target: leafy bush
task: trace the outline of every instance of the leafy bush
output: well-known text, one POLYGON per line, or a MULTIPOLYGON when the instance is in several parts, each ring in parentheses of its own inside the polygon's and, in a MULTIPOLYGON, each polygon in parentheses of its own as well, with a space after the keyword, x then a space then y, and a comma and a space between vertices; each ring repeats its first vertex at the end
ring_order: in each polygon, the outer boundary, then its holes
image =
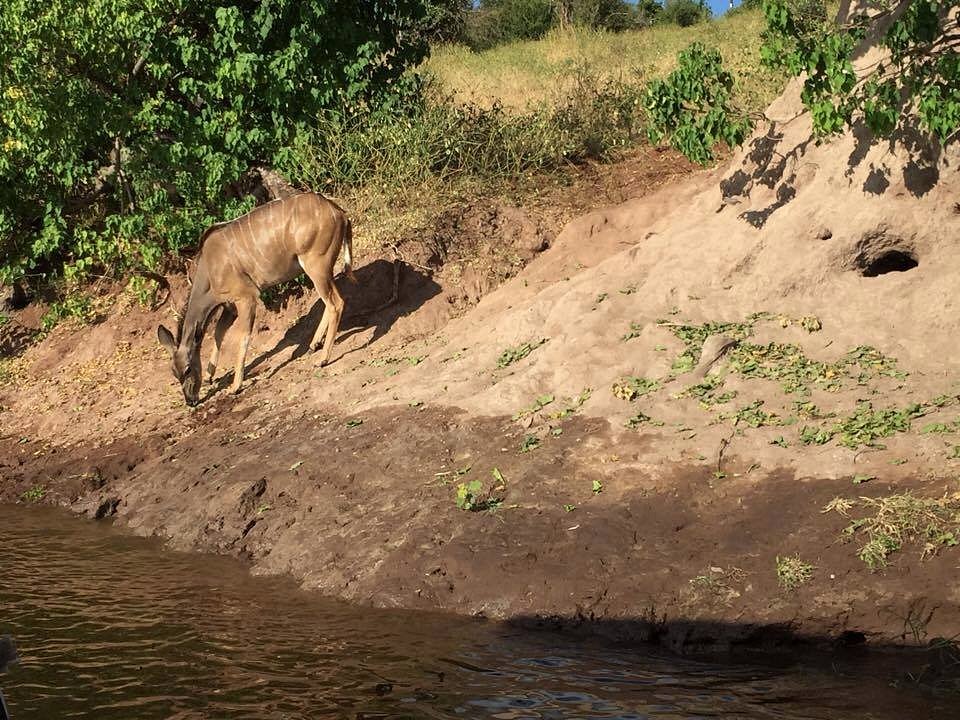
POLYGON ((475 50, 487 49, 506 42, 539 39, 555 24, 554 6, 551 0, 485 0, 479 9, 468 16, 466 24, 465 40, 470 47, 475 50))
POLYGON ((554 8, 551 0, 489 0, 486 4, 494 6, 499 14, 499 21, 503 28, 504 35, 510 39, 537 39, 543 36, 554 24, 554 8))
POLYGON ((661 6, 651 0, 636 7, 621 0, 561 0, 555 3, 557 13, 561 15, 564 21, 580 26, 617 32, 622 31, 645 24, 643 20, 647 15, 640 15, 644 10, 649 11, 652 4, 658 11, 661 6))
POLYGON ((465 19, 462 41, 472 50, 478 52, 492 48, 506 41, 499 23, 499 14, 494 10, 480 8, 469 12, 465 19))
POLYGON ((291 181, 340 195, 362 186, 389 188, 408 186, 433 178, 471 177, 486 180, 513 179, 532 170, 548 170, 589 158, 601 159, 641 138, 642 122, 641 85, 599 79, 587 72, 576 73, 572 86, 556 106, 541 105, 525 112, 512 112, 497 104, 487 107, 471 104, 458 104, 446 96, 415 99, 393 113, 366 119, 334 112, 324 113, 310 129, 298 134, 280 169, 291 181))
POLYGON ((460 42, 464 40, 466 29, 466 19, 472 7, 472 0, 426 0, 426 15, 420 25, 423 36, 430 42, 460 42))
POLYGON ((694 43, 678 55, 678 68, 664 80, 653 80, 646 91, 644 103, 648 116, 648 138, 655 144, 666 138, 673 147, 695 162, 705 164, 713 160, 713 148, 720 140, 731 146, 742 144, 752 126, 750 119, 732 107, 731 98, 733 78, 723 67, 719 51, 694 43))
POLYGON ((73 293, 61 300, 53 302, 41 319, 41 331, 48 332, 65 319, 72 319, 85 322, 91 319, 93 315, 93 306, 91 300, 88 296, 78 293, 73 293))
POLYGON ((245 0, 229 7, 195 0, 84 0, 80 3, 51 0, 40 11, 27 0, 11 0, 0 9, 0 283, 65 264, 79 277, 95 266, 119 272, 130 265, 155 269, 163 256, 195 243, 200 228, 213 218, 243 211, 250 205, 230 199, 231 185, 256 163, 275 163, 287 145, 319 113, 334 107, 355 115, 388 109, 417 86, 404 69, 423 60, 428 49, 416 26, 424 17, 426 0, 399 0, 390 3, 323 0, 256 2, 245 0))
POLYGON ((633 23, 635 27, 645 27, 650 25, 658 19, 664 7, 656 0, 637 0, 636 4, 632 6, 633 10, 633 23))
POLYGON ((687 27, 710 19, 711 11, 704 3, 697 0, 667 0, 662 11, 657 16, 658 21, 675 24, 681 27, 687 27))
MULTIPOLYGON (((522 40, 539 39, 555 26, 573 25, 594 29, 618 32, 650 25, 663 7, 655 0, 640 0, 634 3, 623 0, 485 0, 480 7, 467 15, 462 40, 474 50, 485 50, 501 44, 522 40)), ((449 2, 454 0, 437 0, 449 2)))

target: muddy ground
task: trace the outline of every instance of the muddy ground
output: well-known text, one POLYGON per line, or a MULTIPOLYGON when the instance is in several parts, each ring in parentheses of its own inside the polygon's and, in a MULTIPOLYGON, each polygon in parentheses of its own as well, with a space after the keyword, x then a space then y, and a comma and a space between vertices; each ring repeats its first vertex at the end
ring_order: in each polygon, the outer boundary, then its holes
MULTIPOLYGON (((331 366, 320 369, 303 347, 320 315, 308 293, 287 293, 261 309, 248 380, 239 396, 226 394, 230 373, 223 373, 197 410, 185 409, 154 336, 157 322, 170 322, 185 292, 183 278, 174 278, 172 303, 156 311, 115 310, 90 329, 62 327, 6 364, 0 398, 0 501, 55 502, 94 518, 112 517, 138 533, 163 537, 174 547, 237 555, 257 573, 295 575, 307 589, 373 606, 437 609, 537 625, 583 625, 684 650, 765 647, 794 643, 921 645, 960 634, 960 591, 955 582, 960 556, 946 539, 907 535, 883 567, 869 568, 858 555, 866 540, 859 522, 872 517, 873 502, 905 495, 943 500, 944 513, 954 512, 957 381, 937 354, 943 344, 912 316, 877 307, 869 298, 896 297, 914 309, 916 286, 932 295, 950 280, 948 270, 864 275, 847 251, 859 242, 864 256, 883 251, 893 232, 864 245, 862 235, 811 217, 790 255, 768 254, 776 237, 725 211, 718 183, 732 168, 700 173, 665 154, 648 150, 611 170, 599 198, 629 201, 562 225, 530 207, 452 209, 427 236, 360 262, 358 288, 342 282, 348 310, 331 366), (804 443, 807 427, 826 431, 866 401, 878 407, 923 406, 880 440, 848 448, 838 435, 804 443), (709 376, 686 329, 723 321, 705 335, 730 336, 731 346, 709 376), (797 558, 808 569, 794 585, 777 572, 782 559, 797 558), (795 348, 772 365, 758 355, 774 346, 795 348), (399 301, 374 312, 389 296, 397 278, 399 301)), ((910 251, 935 258, 939 245, 915 233, 910 251)), ((587 189, 574 185, 566 198, 579 214, 587 189)), ((27 308, 17 319, 26 326, 40 311, 27 308)))
MULTIPOLYGON (((617 621, 617 635, 659 640, 679 650, 775 646, 801 639, 860 643, 868 639, 914 643, 960 623, 956 605, 917 599, 942 597, 942 581, 955 572, 956 558, 943 553, 919 566, 911 560, 882 574, 869 574, 838 533, 844 524, 826 514, 803 512, 849 490, 850 479, 808 480, 786 471, 717 480, 710 466, 663 462, 656 472, 618 471, 618 460, 657 459, 656 439, 646 436, 613 437, 606 421, 574 417, 562 424, 563 433, 529 454, 515 451, 523 435, 510 418, 476 418, 448 409, 394 407, 354 417, 281 407, 264 410, 222 396, 208 405, 208 417, 169 433, 123 438, 99 447, 56 448, 28 439, 3 442, 4 501, 18 499, 41 483, 47 501, 62 503, 96 519, 115 515, 135 533, 167 537, 171 547, 233 554, 249 562, 256 573, 295 575, 308 588, 365 605, 446 610, 483 617, 562 625, 617 621), (498 470, 504 485, 491 493, 500 506, 482 511, 458 510, 455 499, 459 476, 484 478, 498 470), (788 593, 778 586, 771 545, 780 554, 800 554, 817 562, 817 580, 788 593)), ((881 497, 899 484, 873 483, 862 493, 881 497)), ((746 467, 746 459, 731 458, 732 467, 746 467)))

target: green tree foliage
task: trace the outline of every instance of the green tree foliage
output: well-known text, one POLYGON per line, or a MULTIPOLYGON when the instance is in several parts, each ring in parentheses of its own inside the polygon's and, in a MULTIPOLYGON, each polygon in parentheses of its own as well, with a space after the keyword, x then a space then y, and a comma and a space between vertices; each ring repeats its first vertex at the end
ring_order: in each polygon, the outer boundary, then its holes
POLYGON ((228 187, 253 165, 279 163, 290 144, 321 113, 334 107, 341 113, 361 113, 389 107, 411 87, 404 69, 424 59, 427 49, 418 25, 427 11, 424 0, 237 0, 231 5, 190 0, 9 0, 0 9, 0 282, 65 262, 74 273, 90 268, 156 267, 163 254, 195 242, 200 227, 214 217, 243 209, 228 199, 228 187))
POLYGON ((659 9, 659 5, 653 1, 639 3, 638 9, 622 0, 555 0, 555 12, 565 21, 579 26, 618 32, 642 25, 640 13, 646 11, 649 15, 652 5, 656 5, 654 12, 659 9))
POLYGON ((825 10, 809 0, 762 0, 767 27, 761 52, 763 60, 768 66, 785 68, 794 75, 806 74, 801 98, 812 115, 815 132, 821 137, 840 133, 860 118, 877 136, 889 136, 905 123, 916 122, 943 142, 955 138, 960 126, 960 55, 957 51, 959 3, 936 0, 874 0, 861 5, 863 12, 837 22, 827 22, 825 10), (878 42, 885 56, 858 77, 853 61, 863 47, 878 42))
POLYGON ((629 3, 624 0, 484 0, 478 9, 468 13, 464 28, 463 41, 475 50, 482 50, 513 41, 539 39, 555 26, 574 25, 617 32, 649 25, 662 9, 657 0, 640 0, 636 3, 629 3))
POLYGON ((664 7, 656 0, 637 0, 636 4, 632 6, 634 13, 634 25, 637 27, 647 27, 658 19, 664 7))
MULTIPOLYGON (((805 76, 801 98, 811 115, 815 134, 820 138, 840 134, 860 120, 877 136, 888 138, 906 126, 918 126, 945 144, 956 139, 960 130, 960 54, 957 49, 959 2, 936 0, 867 0, 841 22, 829 21, 823 0, 761 0, 767 25, 760 54, 766 66, 805 76), (880 51, 858 74, 854 62, 874 47, 880 51)), ((744 142, 752 122, 730 105, 731 76, 722 68, 719 53, 695 44, 679 55, 679 68, 665 80, 652 82, 645 101, 649 124, 648 134, 652 142, 665 140, 695 162, 706 163, 713 159, 712 147, 720 140, 732 146, 744 142)))
POLYGON ((473 6, 472 0, 425 0, 426 12, 422 25, 422 33, 429 42, 459 42, 464 39, 466 30, 466 20, 473 6))
POLYGON ((678 67, 666 79, 652 81, 643 100, 648 116, 648 135, 651 142, 658 143, 665 139, 676 149, 695 162, 706 164, 714 159, 713 148, 720 140, 731 146, 741 145, 752 127, 750 120, 731 105, 733 78, 723 67, 720 52, 695 42, 678 55, 678 67))
POLYGON ((658 22, 672 23, 684 28, 710 19, 711 12, 708 6, 702 0, 666 0, 663 10, 657 17, 658 22))
POLYGON ((484 0, 481 6, 481 13, 487 13, 488 21, 492 25, 491 38, 495 44, 517 40, 540 39, 553 25, 555 20, 553 0, 484 0))

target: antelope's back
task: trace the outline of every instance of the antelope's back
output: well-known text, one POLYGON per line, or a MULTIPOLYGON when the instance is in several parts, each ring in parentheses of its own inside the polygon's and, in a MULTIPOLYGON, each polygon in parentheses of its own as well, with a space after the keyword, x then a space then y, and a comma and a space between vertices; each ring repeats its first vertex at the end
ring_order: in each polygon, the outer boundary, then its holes
POLYGON ((330 250, 339 253, 340 226, 344 214, 336 205, 314 193, 304 193, 268 203, 230 222, 212 228, 204 243, 202 254, 209 267, 215 285, 218 276, 225 282, 229 281, 228 274, 233 268, 249 277, 260 289, 289 280, 302 272, 297 257, 316 252, 323 254, 330 250), (221 267, 223 271, 218 273, 216 267, 221 267))

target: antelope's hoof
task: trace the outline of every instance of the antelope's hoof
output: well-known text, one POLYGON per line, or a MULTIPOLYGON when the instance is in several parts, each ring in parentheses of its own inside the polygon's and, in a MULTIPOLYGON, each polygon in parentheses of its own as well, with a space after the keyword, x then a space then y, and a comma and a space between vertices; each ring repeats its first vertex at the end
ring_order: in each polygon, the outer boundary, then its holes
POLYGON ((239 394, 240 391, 242 387, 242 382, 238 384, 234 383, 230 388, 230 392, 233 394, 239 394))

